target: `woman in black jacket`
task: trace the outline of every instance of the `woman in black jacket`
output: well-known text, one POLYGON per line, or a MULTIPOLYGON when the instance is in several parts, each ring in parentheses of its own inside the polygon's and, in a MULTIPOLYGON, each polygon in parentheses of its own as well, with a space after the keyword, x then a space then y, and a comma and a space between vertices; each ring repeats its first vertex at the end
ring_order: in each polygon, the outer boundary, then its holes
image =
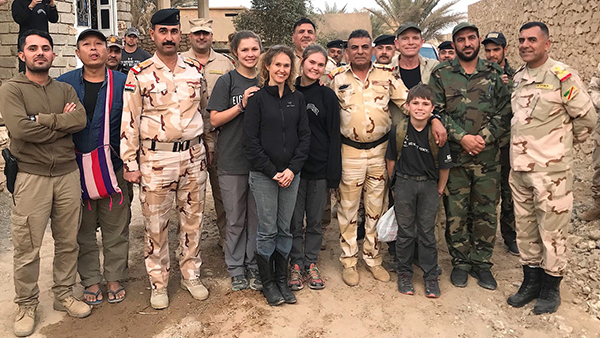
POLYGON ((289 255, 292 244, 292 236, 290 232, 290 221, 294 210, 298 188, 300 172, 308 156, 310 141, 310 132, 306 110, 306 104, 302 94, 293 90, 294 57, 292 49, 285 46, 275 46, 262 56, 259 65, 259 74, 262 88, 249 99, 245 112, 244 123, 244 132, 245 136, 244 153, 250 164, 249 183, 256 202, 259 222, 258 229, 256 258, 263 287, 263 293, 270 305, 278 305, 284 302, 295 303, 296 299, 287 284, 287 272, 289 255))
POLYGON ((306 112, 311 132, 311 138, 309 156, 303 167, 295 208, 290 227, 293 238, 293 242, 290 257, 291 271, 289 285, 292 290, 299 290, 303 288, 303 275, 307 276, 306 281, 311 289, 323 289, 325 285, 317 266, 318 255, 321 249, 322 237, 322 219, 327 200, 329 196, 328 189, 338 187, 341 177, 341 147, 339 102, 333 90, 321 84, 319 79, 323 75, 327 58, 327 53, 324 48, 318 45, 310 45, 304 49, 301 64, 301 74, 296 81, 296 89, 304 94, 307 105, 306 112), (303 235, 303 225, 306 214, 306 229, 303 235))

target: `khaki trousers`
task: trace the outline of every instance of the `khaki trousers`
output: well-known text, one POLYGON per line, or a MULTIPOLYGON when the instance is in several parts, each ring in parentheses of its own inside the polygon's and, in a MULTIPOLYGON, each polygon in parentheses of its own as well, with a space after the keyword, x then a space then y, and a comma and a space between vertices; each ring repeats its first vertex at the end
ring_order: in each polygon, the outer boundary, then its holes
POLYGON ((387 177, 385 161, 384 157, 388 141, 374 148, 366 150, 360 150, 342 143, 342 175, 339 187, 340 193, 340 205, 338 213, 338 218, 340 230, 340 243, 342 250, 340 260, 345 268, 355 266, 358 260, 357 225, 357 215, 362 193, 365 186, 364 204, 365 208, 365 239, 363 245, 363 259, 368 266, 381 265, 382 258, 379 252, 380 244, 377 239, 376 223, 384 212, 384 204, 387 208, 387 177))
POLYGON ((15 303, 22 305, 37 305, 39 293, 38 281, 40 266, 39 252, 42 245, 43 237, 49 218, 54 242, 53 276, 54 284, 52 290, 56 299, 63 299, 72 294, 72 288, 76 281, 76 273, 78 249, 77 236, 80 218, 81 200, 81 192, 79 170, 57 177, 42 176, 19 172, 15 183, 14 204, 12 212, 12 239, 14 247, 14 265, 15 303))
POLYGON ((82 220, 77 238, 80 249, 78 259, 78 270, 81 280, 81 284, 85 287, 101 283, 103 278, 101 270, 99 255, 100 253, 96 235, 96 229, 100 228, 101 232, 104 261, 104 278, 108 281, 116 281, 128 279, 129 226, 131 215, 128 186, 123 177, 123 168, 116 172, 119 187, 123 194, 118 194, 105 198, 97 200, 84 201, 82 209, 82 220))

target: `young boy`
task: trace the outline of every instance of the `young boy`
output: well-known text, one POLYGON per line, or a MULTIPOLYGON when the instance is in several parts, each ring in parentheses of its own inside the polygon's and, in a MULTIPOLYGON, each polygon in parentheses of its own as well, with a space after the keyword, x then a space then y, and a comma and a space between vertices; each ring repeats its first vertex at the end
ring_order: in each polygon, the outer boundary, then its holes
POLYGON ((403 119, 391 129, 386 156, 387 167, 392 183, 395 179, 395 201, 394 205, 398 228, 396 251, 398 258, 398 289, 401 294, 414 295, 412 280, 412 265, 416 241, 418 238, 418 263, 424 272, 425 296, 431 298, 440 297, 435 230, 435 220, 439 204, 439 197, 443 194, 452 162, 449 147, 447 143, 442 147, 438 147, 432 135, 429 120, 434 109, 434 94, 427 85, 419 84, 409 91, 406 103, 410 116, 403 119))

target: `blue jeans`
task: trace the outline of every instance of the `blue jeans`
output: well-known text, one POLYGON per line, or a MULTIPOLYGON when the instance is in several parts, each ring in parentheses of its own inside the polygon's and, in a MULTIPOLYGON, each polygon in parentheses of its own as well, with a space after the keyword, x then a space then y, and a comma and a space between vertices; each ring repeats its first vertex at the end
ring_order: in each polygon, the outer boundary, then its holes
POLYGON ((285 257, 289 255, 292 244, 292 235, 290 231, 290 222, 294 211, 300 179, 300 173, 295 176, 289 187, 285 188, 280 187, 276 181, 260 172, 252 171, 249 174, 249 184, 256 202, 258 219, 257 252, 264 257, 270 257, 276 250, 285 257))

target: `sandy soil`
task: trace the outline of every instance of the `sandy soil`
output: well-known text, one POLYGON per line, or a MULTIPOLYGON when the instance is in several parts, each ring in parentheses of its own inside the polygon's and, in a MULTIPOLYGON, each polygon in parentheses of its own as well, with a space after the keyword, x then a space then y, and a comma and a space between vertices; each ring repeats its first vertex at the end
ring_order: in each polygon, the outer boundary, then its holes
MULTIPOLYGON (((218 246, 212 197, 209 192, 202 247, 202 279, 211 292, 210 298, 202 302, 193 300, 188 293, 179 288, 180 271, 174 263, 169 287, 170 307, 162 311, 153 310, 149 305, 149 285, 144 268, 142 252, 143 225, 138 201, 134 202, 131 228, 130 279, 126 285, 128 294, 124 302, 116 305, 104 303, 94 308, 91 316, 84 319, 74 319, 52 310, 51 265, 53 250, 51 233, 47 231, 41 254, 40 303, 37 314, 39 322, 33 337, 279 337, 594 337, 600 337, 600 322, 594 312, 596 304, 600 305, 597 270, 600 252, 586 235, 598 228, 598 222, 583 223, 576 217, 589 203, 590 156, 591 146, 588 142, 580 152, 582 160, 577 161, 573 234, 568 241, 575 246, 570 253, 571 266, 562 288, 562 305, 554 315, 534 316, 531 304, 519 310, 506 305, 506 298, 517 290, 522 277, 518 258, 510 255, 498 239, 493 259, 493 271, 500 285, 496 291, 482 290, 471 277, 465 289, 454 288, 449 282, 450 260, 445 244, 439 247, 440 264, 444 271, 440 278, 442 298, 433 300, 425 298, 420 271, 415 274, 416 296, 403 296, 396 291, 396 275, 389 284, 375 281, 363 265, 359 262, 360 286, 349 288, 341 279, 337 223, 335 218, 325 232, 326 249, 320 254, 320 267, 326 281, 326 289, 318 291, 306 289, 296 293, 298 304, 269 307, 261 293, 251 291, 231 292, 222 252, 218 246), (585 268, 578 265, 582 260, 592 265, 585 268)), ((0 195, 0 326, 0 337, 10 337, 17 307, 12 301, 14 290, 12 279, 12 246, 10 242, 10 196, 5 192, 0 195)), ((176 247, 175 231, 171 228, 171 251, 176 247)), ((82 288, 77 285, 76 294, 81 296, 82 288)))

